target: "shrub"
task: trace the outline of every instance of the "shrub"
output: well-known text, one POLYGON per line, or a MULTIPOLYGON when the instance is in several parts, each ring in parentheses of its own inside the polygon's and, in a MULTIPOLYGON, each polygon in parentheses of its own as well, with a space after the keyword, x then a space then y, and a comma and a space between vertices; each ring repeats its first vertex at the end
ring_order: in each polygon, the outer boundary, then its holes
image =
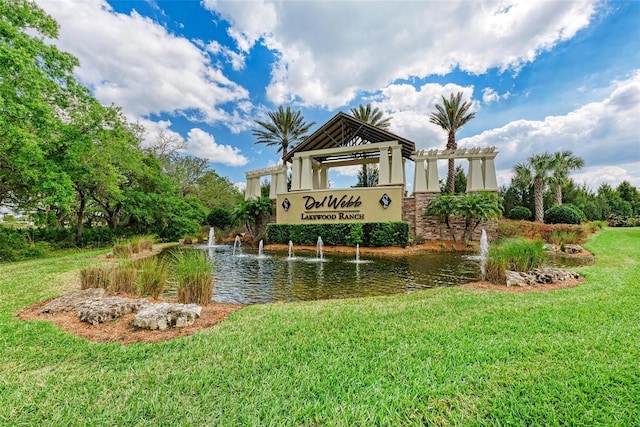
POLYGON ((99 267, 95 268, 88 268, 80 270, 81 289, 99 288, 108 289, 111 284, 111 268, 99 267))
POLYGON ((115 244, 112 249, 113 255, 119 258, 129 258, 132 254, 132 248, 130 244, 128 243, 118 243, 120 244, 115 244))
POLYGON ((213 286, 213 277, 211 264, 204 251, 194 250, 183 250, 175 253, 173 261, 172 272, 174 277, 178 284, 177 289, 177 295, 179 303, 195 303, 205 305, 209 304, 212 298, 213 286))
POLYGON ((211 210, 207 217, 207 224, 214 227, 224 229, 229 228, 232 224, 232 220, 231 211, 227 209, 219 207, 216 207, 211 210))
POLYGON ((548 224, 581 224, 585 217, 584 213, 578 208, 569 204, 565 204, 563 205, 556 205, 547 210, 544 215, 544 222, 548 224))
POLYGON ((157 299, 165 288, 168 282, 169 269, 167 263, 163 260, 156 257, 150 257, 142 260, 138 265, 138 273, 136 279, 136 287, 137 292, 144 296, 149 295, 157 299))
POLYGON ((530 209, 524 206, 517 206, 515 207, 509 211, 508 216, 510 219, 517 220, 530 220, 532 217, 532 213, 530 209))
POLYGON ((364 246, 406 246, 409 240, 409 225, 405 222, 385 222, 381 223, 356 223, 334 224, 267 224, 266 231, 266 240, 270 243, 288 244, 290 240, 296 244, 309 245, 315 245, 318 237, 322 237, 324 243, 330 245, 349 245, 353 246, 358 243, 364 246))

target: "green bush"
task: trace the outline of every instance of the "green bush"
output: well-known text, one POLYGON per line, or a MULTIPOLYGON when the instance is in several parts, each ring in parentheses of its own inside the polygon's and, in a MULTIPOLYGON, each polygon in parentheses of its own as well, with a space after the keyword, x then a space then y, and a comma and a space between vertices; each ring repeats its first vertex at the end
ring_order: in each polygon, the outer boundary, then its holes
POLYGON ((563 204, 554 206, 547 210, 544 215, 544 222, 548 224, 581 224, 585 219, 584 213, 578 208, 570 204, 563 204))
POLYGON ((323 241, 326 245, 345 245, 354 246, 358 244, 365 246, 407 246, 409 239, 409 227, 407 222, 385 222, 381 223, 355 223, 333 224, 279 224, 271 223, 266 226, 266 242, 271 243, 288 244, 289 240, 298 245, 315 245, 319 236, 323 241))
POLYGON ((530 209, 524 206, 517 206, 510 210, 508 214, 508 218, 515 220, 528 220, 532 218, 532 213, 530 209))
POLYGON ((211 210, 207 217, 207 224, 214 227, 224 229, 229 228, 232 224, 232 220, 231 211, 227 209, 219 207, 216 207, 211 210))

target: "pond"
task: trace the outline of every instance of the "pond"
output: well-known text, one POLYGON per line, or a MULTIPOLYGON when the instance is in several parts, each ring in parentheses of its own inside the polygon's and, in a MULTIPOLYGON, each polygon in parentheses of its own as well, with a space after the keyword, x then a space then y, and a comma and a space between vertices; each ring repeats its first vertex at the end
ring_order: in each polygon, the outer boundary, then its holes
MULTIPOLYGON (((261 257, 257 250, 245 250, 234 254, 233 247, 225 245, 204 248, 212 262, 214 281, 213 301, 220 302, 249 304, 282 301, 296 301, 359 297, 408 293, 429 288, 457 285, 478 279, 480 273, 479 262, 468 255, 453 253, 429 253, 400 256, 364 256, 356 263, 356 248, 353 255, 325 253, 321 262, 313 253, 297 254, 292 260, 286 251, 265 251, 261 257)), ((166 294, 171 297, 175 290, 166 294)))

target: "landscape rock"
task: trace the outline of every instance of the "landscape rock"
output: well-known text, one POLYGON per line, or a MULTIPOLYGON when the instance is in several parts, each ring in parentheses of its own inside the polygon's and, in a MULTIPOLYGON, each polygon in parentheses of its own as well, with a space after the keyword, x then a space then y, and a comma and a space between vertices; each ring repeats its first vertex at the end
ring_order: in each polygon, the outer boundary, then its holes
POLYGON ((524 272, 506 271, 506 286, 530 286, 536 284, 548 284, 571 279, 578 279, 579 275, 575 272, 554 267, 541 267, 528 272, 524 272))
POLYGON ((47 303, 39 312, 40 314, 45 313, 68 312, 77 311, 80 306, 88 302, 91 302, 99 300, 104 296, 105 289, 101 288, 91 288, 87 289, 75 291, 60 296, 47 303))
POLYGON ((96 300, 86 302, 78 307, 78 315, 80 320, 95 325, 116 319, 126 314, 132 313, 149 304, 145 299, 133 299, 114 296, 112 297, 107 297, 96 300))
POLYGON ((169 327, 175 327, 179 328, 191 325, 195 322, 196 318, 200 317, 201 307, 196 304, 160 303, 156 304, 150 304, 140 309, 134 318, 133 323, 135 327, 146 329, 156 329, 163 330, 169 327))
POLYGON ((543 250, 550 252, 554 252, 558 251, 558 247, 554 244, 546 243, 543 246, 543 250))
POLYGON ((583 251, 583 249, 580 245, 574 244, 566 244, 565 246, 564 244, 563 252, 570 254, 574 254, 579 253, 583 251))

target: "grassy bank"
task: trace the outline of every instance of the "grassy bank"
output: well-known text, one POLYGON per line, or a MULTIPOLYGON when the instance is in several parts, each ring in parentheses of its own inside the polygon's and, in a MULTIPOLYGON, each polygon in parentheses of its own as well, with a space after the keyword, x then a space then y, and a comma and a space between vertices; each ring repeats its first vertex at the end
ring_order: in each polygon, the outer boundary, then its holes
POLYGON ((402 296, 283 304, 254 305, 231 315, 227 321, 190 337, 154 344, 96 344, 73 336, 46 322, 16 320, 14 313, 28 304, 66 291, 65 284, 92 261, 95 252, 71 253, 58 258, 0 265, 0 425, 349 425, 637 425, 640 408, 640 229, 608 229, 592 237, 586 246, 596 254, 596 265, 578 269, 588 280, 579 287, 551 292, 508 293, 457 288, 435 289, 402 296))

